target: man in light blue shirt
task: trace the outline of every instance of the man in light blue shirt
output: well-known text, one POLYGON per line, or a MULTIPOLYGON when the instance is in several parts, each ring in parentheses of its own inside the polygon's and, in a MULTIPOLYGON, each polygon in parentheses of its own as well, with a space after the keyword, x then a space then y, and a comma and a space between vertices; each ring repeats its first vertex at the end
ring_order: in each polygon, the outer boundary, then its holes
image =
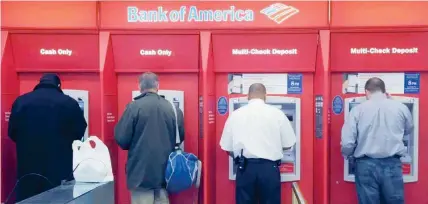
POLYGON ((376 204, 380 203, 395 204, 404 204, 404 187, 401 163, 400 158, 406 155, 406 148, 403 142, 403 136, 413 133, 413 125, 412 116, 408 108, 400 102, 392 100, 386 93, 385 84, 380 78, 375 77, 368 80, 365 85, 366 95, 368 100, 364 102, 352 109, 342 128, 341 147, 343 156, 351 160, 355 159, 355 179, 358 198, 360 204, 376 204))

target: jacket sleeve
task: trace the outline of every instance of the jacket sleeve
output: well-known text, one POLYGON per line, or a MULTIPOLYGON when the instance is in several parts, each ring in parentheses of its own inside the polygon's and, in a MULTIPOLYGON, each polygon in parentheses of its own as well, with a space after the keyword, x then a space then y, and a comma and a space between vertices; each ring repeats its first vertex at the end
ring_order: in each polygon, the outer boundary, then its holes
POLYGON ((15 101, 12 106, 11 113, 9 117, 8 130, 8 135, 11 140, 15 142, 16 142, 17 132, 19 119, 19 110, 18 100, 15 100, 15 101))
POLYGON ((130 146, 132 138, 134 134, 134 131, 137 119, 136 120, 134 112, 132 109, 130 104, 128 104, 122 116, 116 125, 114 133, 115 139, 120 148, 124 150, 128 150, 130 146))
POLYGON ((84 113, 79 106, 77 102, 73 99, 73 103, 70 107, 71 112, 70 113, 71 117, 70 125, 69 133, 70 133, 73 141, 76 140, 81 140, 85 133, 87 127, 87 123, 85 117, 84 118, 84 113))
POLYGON ((180 108, 176 108, 177 110, 177 121, 179 133, 180 141, 181 144, 185 139, 185 135, 184 122, 184 115, 180 108))

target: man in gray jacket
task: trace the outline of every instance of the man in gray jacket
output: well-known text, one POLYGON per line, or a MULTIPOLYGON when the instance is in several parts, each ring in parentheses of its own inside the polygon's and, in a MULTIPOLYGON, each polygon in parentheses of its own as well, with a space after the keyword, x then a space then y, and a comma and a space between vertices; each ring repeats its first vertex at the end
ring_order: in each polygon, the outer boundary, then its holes
MULTIPOLYGON (((145 204, 160 203, 165 204, 169 203, 168 196, 165 187, 165 170, 167 163, 169 154, 174 150, 176 139, 176 120, 173 108, 170 102, 157 94, 159 86, 158 76, 155 73, 147 72, 139 77, 139 83, 141 95, 135 97, 133 102, 129 103, 115 128, 115 139, 119 146, 124 150, 128 150, 128 158, 126 166, 127 182, 128 189, 131 191, 131 196, 132 204, 145 204)), ((181 117, 177 121, 183 121, 181 117)), ((178 126, 182 126, 181 122, 178 126)))

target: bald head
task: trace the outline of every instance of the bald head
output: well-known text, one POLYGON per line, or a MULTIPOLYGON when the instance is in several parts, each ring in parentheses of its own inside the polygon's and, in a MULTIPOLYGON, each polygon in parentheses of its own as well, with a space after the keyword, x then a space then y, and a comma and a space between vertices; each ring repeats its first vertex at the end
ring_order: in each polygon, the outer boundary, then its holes
POLYGON ((366 92, 373 93, 379 92, 384 93, 386 92, 385 84, 384 81, 377 77, 372 77, 366 82, 365 87, 366 92))
POLYGON ((266 96, 266 89, 264 85, 260 83, 253 83, 249 88, 248 96, 249 100, 258 98, 259 99, 265 100, 266 96))

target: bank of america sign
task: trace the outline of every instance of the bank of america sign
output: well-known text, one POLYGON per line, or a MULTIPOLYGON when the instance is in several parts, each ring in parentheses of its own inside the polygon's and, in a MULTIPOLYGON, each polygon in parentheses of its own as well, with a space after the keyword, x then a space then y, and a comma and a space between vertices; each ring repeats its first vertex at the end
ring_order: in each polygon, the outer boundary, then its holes
POLYGON ((297 8, 280 3, 275 3, 261 10, 260 13, 265 15, 266 16, 270 19, 278 24, 280 24, 291 17, 299 13, 299 10, 297 8))

